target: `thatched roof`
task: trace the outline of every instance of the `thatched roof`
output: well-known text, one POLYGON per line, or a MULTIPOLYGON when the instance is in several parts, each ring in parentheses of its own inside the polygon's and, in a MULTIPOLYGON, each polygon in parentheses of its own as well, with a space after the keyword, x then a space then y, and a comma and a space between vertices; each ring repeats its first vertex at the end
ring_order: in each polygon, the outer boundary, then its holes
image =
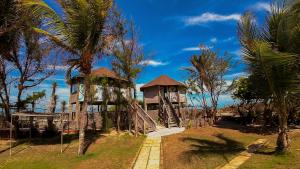
MULTIPOLYGON (((91 71, 91 75, 95 77, 102 78, 107 78, 115 80, 127 81, 127 80, 119 76, 114 71, 107 69, 109 68, 102 67, 101 68, 95 69, 91 71)), ((70 82, 71 83, 76 83, 80 82, 77 80, 81 80, 84 79, 84 75, 81 74, 81 75, 73 77, 70 82)))
POLYGON ((147 88, 155 86, 180 86, 185 87, 185 85, 180 82, 177 81, 171 78, 166 75, 162 75, 157 78, 142 86, 140 89, 142 91, 147 88))
POLYGON ((104 67, 101 67, 101 68, 93 70, 92 70, 91 74, 94 76, 101 77, 106 77, 114 79, 121 79, 115 72, 108 69, 104 67))

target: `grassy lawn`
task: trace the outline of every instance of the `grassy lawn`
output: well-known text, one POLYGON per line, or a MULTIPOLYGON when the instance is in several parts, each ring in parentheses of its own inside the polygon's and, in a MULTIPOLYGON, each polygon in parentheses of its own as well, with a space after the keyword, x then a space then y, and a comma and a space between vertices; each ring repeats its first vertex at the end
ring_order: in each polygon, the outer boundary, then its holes
POLYGON ((0 168, 15 169, 62 169, 87 169, 91 168, 108 169, 125 169, 130 167, 144 139, 143 136, 136 138, 133 136, 125 135, 120 136, 100 136, 99 138, 95 139, 88 149, 85 155, 81 157, 76 156, 78 143, 76 139, 72 140, 64 145, 65 150, 63 154, 60 154, 60 144, 55 143, 53 144, 45 144, 41 141, 34 143, 30 147, 27 143, 19 145, 14 148, 14 154, 12 158, 9 157, 9 151, 6 151, 0 154, 0 168))
POLYGON ((253 155, 250 159, 239 168, 248 169, 279 169, 299 169, 300 167, 300 132, 298 128, 298 131, 294 131, 290 133, 290 137, 292 141, 291 143, 290 152, 286 154, 281 154, 275 153, 276 137, 271 137, 274 139, 270 139, 270 142, 267 147, 261 150, 254 154, 253 155))
POLYGON ((266 135, 260 134, 256 134, 253 131, 249 132, 236 125, 232 125, 234 126, 210 127, 195 129, 189 129, 182 133, 165 137, 163 139, 163 147, 164 151, 163 158, 163 165, 165 169, 183 169, 181 168, 194 169, 205 168, 212 169, 225 164, 228 162, 242 151, 251 143, 260 138, 267 138, 272 141, 269 149, 265 150, 260 154, 254 154, 252 158, 240 168, 300 168, 300 151, 294 150, 300 148, 300 134, 291 134, 293 142, 291 154, 285 155, 277 155, 269 153, 270 147, 273 152, 277 134, 270 134, 266 135))

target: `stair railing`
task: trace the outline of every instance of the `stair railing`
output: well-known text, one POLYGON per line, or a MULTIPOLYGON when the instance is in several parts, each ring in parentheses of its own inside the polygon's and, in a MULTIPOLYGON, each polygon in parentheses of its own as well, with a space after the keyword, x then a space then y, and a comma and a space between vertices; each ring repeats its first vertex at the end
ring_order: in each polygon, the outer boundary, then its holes
POLYGON ((168 109, 166 108, 167 104, 166 106, 166 102, 163 97, 162 99, 161 97, 161 104, 162 102, 161 106, 162 104, 163 115, 164 119, 163 119, 165 124, 166 124, 169 129, 170 127, 170 113, 168 109))
POLYGON ((139 111, 138 111, 143 117, 150 127, 154 130, 156 130, 156 126, 157 126, 156 122, 150 117, 148 113, 145 112, 145 111, 140 105, 136 104, 137 107, 139 111))
POLYGON ((171 110, 171 112, 173 116, 174 117, 175 117, 176 122, 179 127, 181 127, 181 120, 179 116, 177 114, 175 110, 175 108, 174 108, 172 103, 168 97, 166 97, 166 101, 169 106, 171 110))
MULTIPOLYGON (((143 126, 141 127, 144 133, 147 131, 145 131, 146 125, 147 123, 148 125, 151 129, 155 131, 156 130, 156 126, 157 126, 155 121, 143 110, 141 106, 136 103, 135 102, 136 109, 137 107, 137 112, 138 118, 139 118, 143 121, 142 124, 139 124, 143 126)), ((131 109, 134 110, 135 110, 135 109, 134 105, 133 105, 129 103, 131 109)))

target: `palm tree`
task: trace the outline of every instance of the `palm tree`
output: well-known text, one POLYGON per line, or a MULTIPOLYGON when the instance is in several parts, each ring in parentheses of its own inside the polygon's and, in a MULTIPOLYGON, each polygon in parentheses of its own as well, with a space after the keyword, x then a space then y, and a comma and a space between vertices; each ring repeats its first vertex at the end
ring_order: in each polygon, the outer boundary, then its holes
POLYGON ((52 84, 52 91, 50 100, 50 104, 48 108, 48 112, 53 114, 54 113, 55 113, 56 106, 57 102, 57 98, 58 96, 56 94, 57 83, 55 82, 53 83, 52 84))
MULTIPOLYGON (((135 82, 136 79, 145 64, 143 64, 144 55, 142 49, 138 44, 137 35, 134 26, 133 22, 127 23, 128 22, 121 17, 119 13, 115 11, 114 13, 114 17, 113 21, 115 26, 113 31, 115 35, 116 39, 113 49, 113 54, 114 58, 112 62, 112 66, 115 72, 116 72, 122 77, 127 80, 126 86, 130 92, 129 102, 132 102, 137 99, 136 83, 135 82), (133 89, 133 96, 132 98, 131 89, 133 89)), ((117 126, 119 130, 120 117, 119 105, 117 111, 117 126)), ((132 119, 132 113, 129 113, 129 131, 131 131, 132 119)), ((121 91, 116 91, 116 95, 120 96, 121 91)), ((118 82, 119 88, 120 88, 122 82, 118 82)), ((122 97, 118 97, 120 100, 117 102, 121 103, 121 98, 122 97)), ((137 116, 136 114, 135 112, 135 116, 137 116)), ((135 130, 137 131, 137 127, 135 130)))
POLYGON ((193 55, 190 59, 192 66, 185 68, 189 73, 189 77, 188 84, 191 90, 196 93, 200 95, 201 99, 202 106, 206 113, 210 118, 210 126, 216 121, 216 115, 218 104, 218 100, 221 93, 222 93, 226 83, 224 77, 225 73, 227 72, 229 68, 230 58, 217 56, 217 53, 205 47, 201 47, 202 51, 200 55, 193 55), (208 94, 209 95, 211 106, 211 110, 208 105, 207 98, 208 94))
POLYGON ((271 13, 267 16, 266 26, 260 29, 256 26, 253 15, 247 12, 241 19, 238 25, 238 32, 243 51, 243 55, 244 59, 249 66, 249 70, 253 79, 253 83, 257 83, 266 82, 266 85, 254 85, 267 92, 265 93, 270 93, 269 97, 272 101, 275 109, 279 116, 279 132, 277 140, 277 149, 280 151, 286 151, 289 144, 289 140, 287 132, 288 127, 287 124, 288 113, 287 102, 289 98, 289 95, 296 95, 299 91, 299 48, 294 47, 296 42, 299 46, 300 38, 299 22, 300 6, 300 1, 299 0, 289 3, 285 3, 286 1, 279 3, 275 3, 271 5, 271 13))
POLYGON ((90 86, 90 82, 89 78, 91 73, 92 65, 96 56, 101 56, 103 48, 107 42, 104 35, 104 30, 107 16, 114 0, 72 0, 58 1, 58 3, 61 7, 63 12, 62 16, 57 13, 42 0, 23 0, 23 4, 31 9, 36 16, 39 17, 44 18, 44 29, 35 28, 35 31, 45 35, 58 46, 66 51, 69 55, 68 62, 70 66, 69 70, 76 69, 85 77, 84 84, 84 100, 82 106, 80 122, 78 155, 83 155, 85 146, 85 133, 87 126, 87 107, 90 100, 89 96, 90 86))
MULTIPOLYGON (((55 82, 53 83, 52 84, 52 91, 51 95, 50 102, 48 109, 48 113, 54 114, 55 112, 57 102, 58 96, 56 94, 57 83, 55 82)), ((53 121, 53 117, 48 117, 48 129, 53 131, 54 129, 53 121)))

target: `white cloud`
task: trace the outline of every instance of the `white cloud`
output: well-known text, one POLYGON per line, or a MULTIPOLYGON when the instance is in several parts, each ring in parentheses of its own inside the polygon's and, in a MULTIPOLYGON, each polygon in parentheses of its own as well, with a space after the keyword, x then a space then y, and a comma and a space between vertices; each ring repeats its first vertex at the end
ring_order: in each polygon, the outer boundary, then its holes
POLYGON ((218 39, 214 37, 210 39, 210 42, 215 43, 219 40, 218 39))
POLYGON ((235 56, 241 57, 243 53, 241 49, 236 49, 238 50, 230 51, 230 54, 237 55, 235 56))
POLYGON ((235 73, 227 75, 224 76, 224 79, 233 79, 239 77, 243 77, 248 76, 248 73, 246 72, 237 72, 239 73, 235 73))
POLYGON ((200 48, 198 47, 186 47, 188 48, 183 48, 182 51, 200 51, 200 48))
POLYGON ((261 2, 259 2, 257 3, 252 6, 251 5, 251 9, 253 9, 257 11, 269 11, 270 12, 271 11, 271 7, 269 3, 261 2))
POLYGON ((164 62, 153 60, 145 60, 140 63, 141 64, 146 64, 147 65, 156 67, 157 66, 162 66, 170 64, 168 62, 164 62))
POLYGON ((198 51, 208 49, 214 48, 211 46, 206 46, 202 45, 198 47, 195 47, 197 46, 184 48, 183 47, 182 51, 198 51))
POLYGON ((47 69, 54 69, 55 67, 55 70, 67 70, 68 68, 68 66, 58 65, 49 65, 48 64, 47 69))
POLYGON ((224 15, 213 13, 207 12, 197 16, 193 16, 185 18, 184 21, 187 26, 195 25, 199 25, 204 23, 213 22, 219 22, 228 21, 233 20, 231 21, 236 21, 240 20, 241 16, 241 14, 236 14, 224 15))
POLYGON ((222 40, 222 42, 228 42, 234 40, 234 39, 233 35, 232 37, 228 37, 228 38, 222 40))

